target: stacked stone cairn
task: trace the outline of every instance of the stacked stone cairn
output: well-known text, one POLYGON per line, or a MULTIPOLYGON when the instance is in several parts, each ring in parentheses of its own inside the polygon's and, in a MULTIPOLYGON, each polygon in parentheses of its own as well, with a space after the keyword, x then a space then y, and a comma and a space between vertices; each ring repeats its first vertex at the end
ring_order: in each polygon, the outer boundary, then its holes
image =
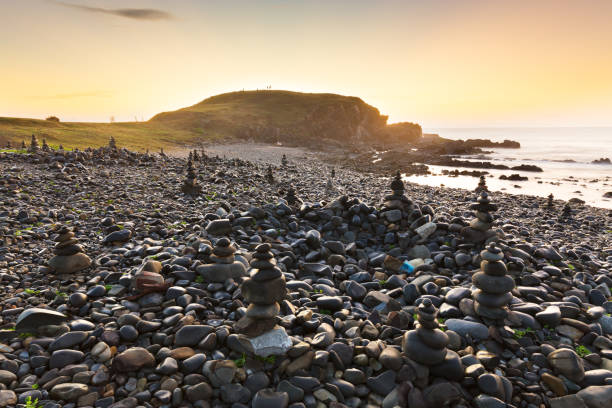
POLYGON ((333 179, 335 178, 335 168, 333 167, 332 166, 330 174, 332 180, 333 179))
POLYGON ((451 380, 458 381, 462 380, 464 375, 464 370, 459 355, 452 350, 446 349, 449 342, 448 335, 439 329, 437 318, 438 311, 432 303, 430 299, 424 298, 417 308, 417 322, 415 325, 415 330, 408 331, 404 335, 402 343, 402 350, 411 360, 429 367, 432 374, 436 376, 441 376, 451 380))
POLYGON ((21 149, 24 150, 25 150, 27 146, 26 145, 25 141, 22 140, 21 149))
POLYGON ((486 184, 486 180, 484 175, 481 175, 479 181, 477 188, 476 186, 475 192, 488 191, 488 188, 486 184))
POLYGON ((250 275, 242 284, 240 288, 243 298, 250 303, 245 314, 235 325, 236 331, 251 338, 257 337, 275 328, 280 308, 279 304, 286 296, 286 284, 284 276, 276 264, 274 256, 270 251, 270 244, 265 243, 258 245, 250 263, 251 268, 250 275))
POLYGON ((293 187, 289 187, 289 188, 286 194, 285 199, 289 205, 294 205, 302 202, 301 201, 295 194, 295 190, 293 187))
POLYGON ((514 281, 511 277, 507 275, 507 269, 505 264, 502 260, 504 256, 500 248, 491 243, 486 249, 481 252, 481 270, 473 275, 472 282, 477 289, 472 292, 472 296, 474 300, 474 311, 486 322, 498 326, 503 326, 504 320, 508 314, 508 310, 507 306, 513 298, 511 292, 515 285, 514 281))
POLYGON ((390 185, 391 193, 385 196, 383 201, 382 216, 386 218, 390 222, 395 223, 399 222, 402 218, 408 217, 412 214, 413 202, 404 195, 405 187, 398 170, 390 185))
POLYGON ((185 194, 190 195, 197 195, 202 192, 202 188, 197 182, 197 178, 193 164, 191 158, 191 153, 187 163, 187 172, 186 177, 181 187, 181 191, 185 194))
POLYGON ((108 146, 110 149, 115 150, 117 149, 116 141, 112 135, 111 135, 109 139, 108 146))
POLYGON ((572 209, 569 203, 570 202, 566 202, 562 210, 562 216, 565 217, 569 217, 572 213, 572 209))
POLYGON ((202 276, 205 282, 214 283, 223 283, 229 279, 238 279, 247 275, 246 267, 243 263, 235 259, 236 247, 228 238, 224 237, 217 240, 210 257, 211 263, 202 265, 197 268, 197 272, 202 276))
POLYGON ((88 267, 91 265, 91 259, 84 253, 83 249, 75 235, 68 227, 62 226, 57 232, 58 235, 55 239, 56 244, 54 250, 55 256, 49 261, 48 266, 59 275, 75 273, 88 267))
POLYGON ((553 203, 554 197, 552 193, 550 193, 547 200, 547 209, 552 210, 554 207, 554 201, 553 203))
POLYGON ((46 138, 43 137, 42 146, 42 150, 45 152, 49 152, 50 150, 50 148, 46 141, 46 138))
POLYGON ((6 146, 7 149, 10 149, 11 148, 11 144, 10 141, 7 141, 6 146))
POLYGON ((282 162, 282 166, 285 167, 288 165, 288 161, 286 155, 287 154, 283 154, 281 164, 282 162))
POLYGON ((498 209, 497 205, 491 203, 487 191, 482 191, 477 201, 477 203, 470 205, 470 209, 474 211, 475 218, 470 222, 469 226, 465 227, 461 230, 461 234, 467 242, 475 244, 481 244, 495 237, 496 233, 491 229, 493 222, 493 216, 489 213, 498 209))
POLYGON ((37 139, 35 135, 33 134, 32 133, 31 140, 29 151, 32 153, 37 153, 39 149, 39 144, 37 139))
POLYGON ((274 177, 271 165, 268 165, 266 173, 266 178, 268 182, 273 183, 274 181, 274 177))
POLYGON ((194 149, 193 154, 193 159, 194 161, 198 161, 198 162, 200 161, 200 157, 196 149, 194 149))

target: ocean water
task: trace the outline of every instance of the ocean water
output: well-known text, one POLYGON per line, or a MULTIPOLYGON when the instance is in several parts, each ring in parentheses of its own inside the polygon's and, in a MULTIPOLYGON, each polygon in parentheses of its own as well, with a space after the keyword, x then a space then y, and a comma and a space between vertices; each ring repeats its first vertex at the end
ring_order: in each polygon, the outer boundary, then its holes
MULTIPOLYGON (((544 171, 540 173, 488 169, 487 184, 491 191, 504 191, 510 193, 535 195, 544 197, 552 193, 556 199, 568 200, 575 197, 583 200, 589 205, 606 208, 612 208, 612 199, 602 197, 607 192, 612 192, 612 165, 600 164, 592 164, 593 160, 605 157, 612 159, 612 128, 601 128, 458 128, 424 129, 424 133, 436 133, 443 137, 453 139, 489 139, 493 141, 513 140, 521 143, 521 149, 485 149, 493 152, 485 155, 487 159, 496 164, 504 164, 512 167, 522 164, 532 164, 541 167, 544 171), (529 181, 516 181, 500 180, 499 176, 503 174, 508 176, 516 173, 528 177, 529 181)), ((474 189, 479 179, 469 176, 448 177, 441 174, 442 169, 455 170, 464 170, 460 168, 429 166, 434 175, 406 177, 408 181, 435 186, 444 185, 450 187, 474 189)), ((483 157, 467 157, 465 159, 483 161, 483 157)))

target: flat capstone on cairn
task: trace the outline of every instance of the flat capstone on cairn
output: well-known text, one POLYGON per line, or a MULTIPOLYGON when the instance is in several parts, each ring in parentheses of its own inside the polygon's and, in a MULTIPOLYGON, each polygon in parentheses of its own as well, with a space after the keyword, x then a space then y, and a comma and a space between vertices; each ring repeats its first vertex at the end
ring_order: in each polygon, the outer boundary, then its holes
POLYGON ((198 266, 197 271, 203 278, 204 282, 215 283, 223 283, 230 279, 237 279, 247 276, 247 271, 245 265, 234 257, 237 250, 234 244, 227 237, 223 237, 217 240, 210 256, 211 263, 198 266))
POLYGON ((57 243, 54 249, 54 257, 49 260, 48 265, 57 275, 71 274, 87 268, 91 265, 91 259, 85 254, 83 248, 69 227, 61 226, 57 232, 57 237, 53 240, 57 243))
POLYGON ((472 276, 472 283, 477 289, 472 292, 472 296, 474 300, 474 309, 476 313, 480 317, 491 326, 496 326, 500 327, 504 325, 504 320, 508 315, 508 309, 507 305, 511 302, 513 297, 511 292, 515 286, 513 278, 507 275, 507 267, 503 261, 504 255, 501 249, 493 244, 490 244, 486 249, 481 252, 481 270, 472 276))
POLYGON ((492 239, 496 238, 496 232, 491 229, 493 222, 493 216, 489 213, 498 209, 497 205, 492 204, 486 191, 482 191, 476 203, 470 205, 470 209, 474 211, 475 218, 471 220, 470 224, 462 229, 460 233, 466 242, 476 244, 482 244, 492 239))
POLYGON ((187 172, 186 177, 181 187, 182 192, 187 195, 198 195, 202 192, 202 188, 197 182, 197 177, 191 158, 191 152, 190 156, 187 162, 187 172))
POLYGON ((454 351, 447 349, 449 338, 447 334, 439 329, 439 324, 437 320, 438 311, 429 298, 424 298, 417 308, 417 322, 415 325, 415 330, 407 331, 404 335, 402 343, 402 350, 411 360, 429 367, 432 375, 445 377, 450 380, 459 381, 463 379, 464 375, 464 369, 459 355, 454 351))
POLYGON ((251 268, 250 277, 245 280, 240 287, 243 298, 250 303, 246 311, 246 315, 235 323, 234 329, 245 337, 244 343, 248 349, 252 349, 254 354, 264 357, 271 355, 282 355, 291 348, 292 343, 284 328, 277 326, 277 318, 280 311, 280 303, 287 295, 285 276, 279 268, 272 252, 270 244, 264 243, 257 246, 250 264, 251 268))

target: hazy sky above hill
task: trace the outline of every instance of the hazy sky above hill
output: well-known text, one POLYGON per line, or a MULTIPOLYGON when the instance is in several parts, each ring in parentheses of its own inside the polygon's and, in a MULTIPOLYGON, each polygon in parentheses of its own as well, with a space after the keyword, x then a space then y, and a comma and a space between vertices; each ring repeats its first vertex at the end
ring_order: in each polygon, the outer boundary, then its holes
POLYGON ((612 0, 429 0, 425 1, 325 0, 216 0, 102 0, 80 1, 22 0, 0 1, 0 116, 43 118, 54 113, 65 121, 95 121, 148 119, 156 113, 189 106, 215 94, 242 89, 271 88, 310 92, 329 92, 358 96, 390 117, 390 122, 415 121, 426 127, 463 126, 548 126, 612 125, 612 0))

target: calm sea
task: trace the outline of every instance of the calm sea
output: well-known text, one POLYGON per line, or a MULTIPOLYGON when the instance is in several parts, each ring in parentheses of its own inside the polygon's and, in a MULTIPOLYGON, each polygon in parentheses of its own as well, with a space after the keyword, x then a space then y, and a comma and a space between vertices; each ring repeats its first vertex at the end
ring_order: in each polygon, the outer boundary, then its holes
MULTIPOLYGON (((555 198, 567 200, 574 197, 579 198, 594 206, 612 208, 612 200, 602 197, 607 192, 612 192, 612 165, 592 164, 593 160, 605 157, 612 159, 612 128, 598 128, 459 128, 423 129, 427 133, 436 133, 443 137, 453 139, 489 139, 494 141, 513 140, 521 143, 521 149, 484 149, 494 151, 486 156, 494 163, 514 166, 522 164, 533 164, 542 168, 544 173, 522 172, 507 170, 488 170, 493 177, 487 177, 487 183, 491 191, 501 190, 510 193, 546 196, 552 192, 555 198), (530 179, 522 182, 499 180, 501 174, 509 175, 516 172, 530 179)), ((468 176, 450 177, 439 175, 446 167, 430 166, 434 176, 411 176, 406 179, 422 184, 472 189, 477 185, 477 179, 468 176)))

